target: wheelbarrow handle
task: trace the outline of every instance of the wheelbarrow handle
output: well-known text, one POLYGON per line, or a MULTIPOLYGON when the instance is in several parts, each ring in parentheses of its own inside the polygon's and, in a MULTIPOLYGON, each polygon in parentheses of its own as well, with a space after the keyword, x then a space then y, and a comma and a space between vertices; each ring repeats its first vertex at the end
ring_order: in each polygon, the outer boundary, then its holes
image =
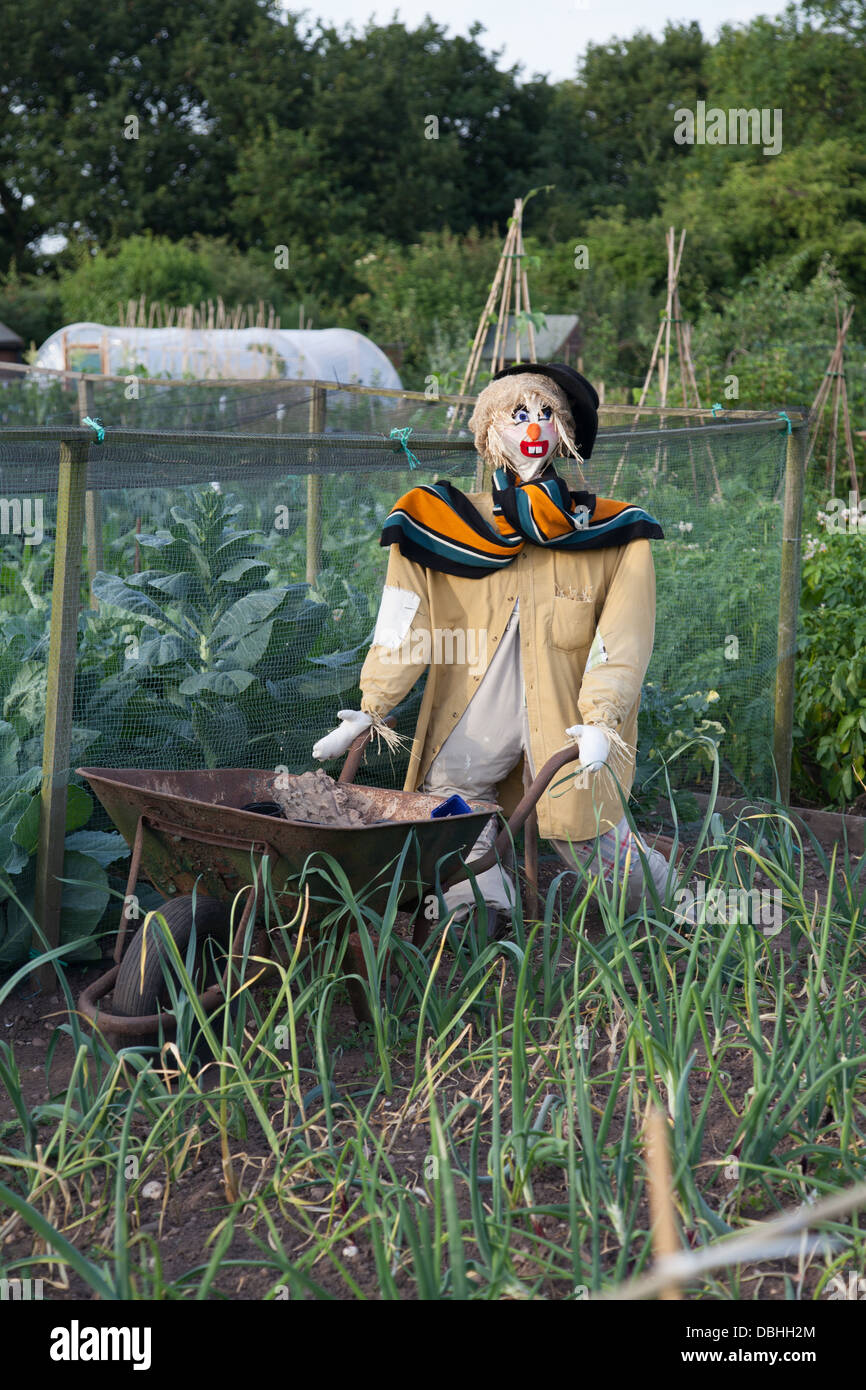
MULTIPOLYGON (((355 777, 362 758, 363 752, 373 736, 373 726, 371 726, 358 736, 350 746, 348 750, 337 783, 352 783, 355 777)), ((388 716, 382 721, 393 729, 396 725, 396 721, 393 716, 388 716)))
POLYGON ((466 866, 461 866, 460 871, 449 878, 444 886, 448 888, 468 877, 470 871, 477 875, 493 867, 522 827, 542 795, 558 772, 569 763, 578 760, 580 756, 580 747, 576 744, 559 750, 548 759, 528 788, 506 824, 499 833, 492 847, 483 855, 466 866))

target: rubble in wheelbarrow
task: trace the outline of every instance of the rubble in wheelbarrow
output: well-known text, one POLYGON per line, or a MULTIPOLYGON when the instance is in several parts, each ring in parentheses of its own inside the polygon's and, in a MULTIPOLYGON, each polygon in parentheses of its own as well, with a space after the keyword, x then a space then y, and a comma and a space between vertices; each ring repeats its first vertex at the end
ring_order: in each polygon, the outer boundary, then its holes
POLYGON ((364 826, 391 818, 382 816, 382 807, 371 803, 361 788, 335 782, 323 769, 296 775, 283 774, 276 777, 272 796, 288 820, 340 827, 364 826))

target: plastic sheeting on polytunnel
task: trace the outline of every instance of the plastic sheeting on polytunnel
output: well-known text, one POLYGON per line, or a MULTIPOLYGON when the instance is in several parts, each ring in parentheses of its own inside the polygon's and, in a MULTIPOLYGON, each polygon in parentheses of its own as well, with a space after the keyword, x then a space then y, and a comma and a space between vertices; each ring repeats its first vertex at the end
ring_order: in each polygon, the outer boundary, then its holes
POLYGON ((72 370, 120 377, 144 370, 149 377, 234 380, 245 378, 311 379, 401 390, 400 376, 384 352, 366 336, 345 328, 306 330, 256 328, 240 329, 213 329, 124 327, 85 322, 68 325, 51 335, 39 348, 35 366, 59 370, 72 370))

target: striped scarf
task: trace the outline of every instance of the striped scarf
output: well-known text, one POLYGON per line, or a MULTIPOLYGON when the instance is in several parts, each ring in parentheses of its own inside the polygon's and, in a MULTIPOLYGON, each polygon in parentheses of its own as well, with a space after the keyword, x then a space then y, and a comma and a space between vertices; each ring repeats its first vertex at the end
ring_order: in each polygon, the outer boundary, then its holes
POLYGON ((386 519, 380 540, 382 546, 398 545, 403 555, 430 569, 466 578, 477 578, 511 564, 527 543, 549 548, 572 550, 619 546, 639 538, 664 539, 660 524, 641 507, 585 492, 570 492, 565 482, 551 469, 543 480, 513 484, 504 469, 496 469, 493 480, 493 525, 489 524, 468 498, 447 480, 421 485, 402 495, 386 519))

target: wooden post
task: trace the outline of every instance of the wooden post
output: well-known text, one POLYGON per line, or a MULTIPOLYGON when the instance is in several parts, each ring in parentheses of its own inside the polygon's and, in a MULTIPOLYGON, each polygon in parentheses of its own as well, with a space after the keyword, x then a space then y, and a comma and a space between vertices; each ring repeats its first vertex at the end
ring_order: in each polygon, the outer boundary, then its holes
MULTIPOLYGON (((652 1106, 647 1116, 646 1129, 647 1136, 646 1155, 649 1185, 649 1198, 653 1251, 656 1262, 676 1255, 680 1251, 672 1192, 672 1181, 668 1139, 668 1127, 665 1117, 657 1107, 652 1106)), ((677 1283, 672 1281, 658 1293, 661 1300, 679 1300, 683 1297, 677 1283)))
MULTIPOLYGON (((98 610, 99 603, 93 592, 93 581, 96 573, 103 569, 102 524, 102 501, 100 492, 87 491, 85 498, 85 516, 88 572, 89 579, 90 607, 98 610)), ((78 401, 79 423, 87 416, 93 417, 95 407, 93 381, 81 380, 78 384, 78 401)))
POLYGON ((790 802, 790 785, 793 730, 795 655, 800 586, 801 544, 801 525, 805 476, 805 443, 806 423, 802 422, 794 426, 788 437, 786 463, 781 560, 774 726, 774 750, 781 800, 787 806, 790 802))
MULTIPOLYGON (((58 880, 62 874, 72 721, 72 705, 77 641, 84 511, 89 445, 88 441, 62 442, 60 446, 55 551, 47 678, 46 707, 43 749, 40 819, 36 874, 34 915, 50 949, 59 944, 62 885, 58 880)), ((41 966, 37 972, 40 991, 50 992, 55 974, 53 963, 41 966)), ((33 947, 39 953, 47 948, 34 932, 33 947)))
MULTIPOLYGON (((321 566, 321 542, 322 538, 321 517, 321 475, 310 472, 307 479, 306 573, 307 584, 314 585, 321 566)), ((322 434, 325 428, 326 410, 326 390, 316 384, 312 390, 309 412, 309 434, 322 434)), ((313 450, 308 455, 312 464, 313 450)))

